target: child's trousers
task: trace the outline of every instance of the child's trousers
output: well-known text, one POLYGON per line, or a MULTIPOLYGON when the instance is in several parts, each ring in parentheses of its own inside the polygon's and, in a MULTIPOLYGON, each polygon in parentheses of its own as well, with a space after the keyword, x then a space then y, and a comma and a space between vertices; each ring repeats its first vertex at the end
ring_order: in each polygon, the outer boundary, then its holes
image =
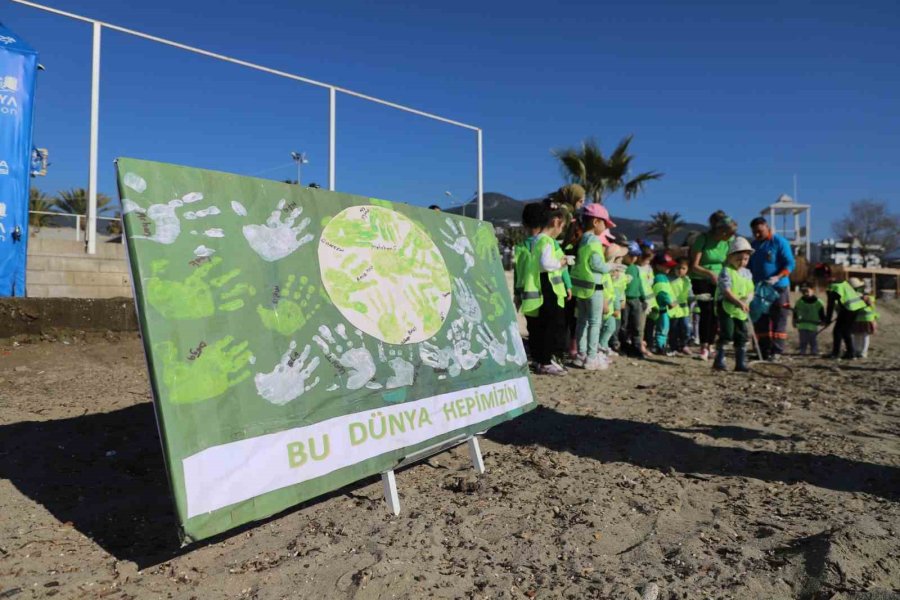
POLYGON ((670 319, 667 311, 663 311, 659 313, 655 323, 655 341, 656 349, 661 352, 665 351, 666 349, 670 326, 670 319))
POLYGON ((610 345, 610 341, 616 330, 616 318, 611 314, 604 318, 599 338, 599 348, 605 351, 609 349, 610 345))
POLYGON ((813 355, 818 355, 817 332, 814 330, 809 330, 799 329, 799 348, 800 354, 807 354, 807 349, 813 355))
POLYGON ((687 346, 690 332, 690 317, 679 317, 671 319, 670 345, 672 349, 680 351, 687 346))
POLYGON ((855 350, 853 340, 852 331, 853 325, 856 320, 857 312, 843 309, 840 308, 833 327, 833 338, 832 357, 839 358, 840 354, 842 341, 845 346, 845 356, 850 357, 855 356, 855 350))
POLYGON ((867 356, 870 340, 870 334, 866 333, 854 333, 853 337, 855 349, 858 357, 867 358, 867 356))
POLYGON ((576 336, 578 343, 578 353, 590 357, 596 356, 601 332, 604 296, 598 289, 589 299, 577 299, 577 313, 576 336))

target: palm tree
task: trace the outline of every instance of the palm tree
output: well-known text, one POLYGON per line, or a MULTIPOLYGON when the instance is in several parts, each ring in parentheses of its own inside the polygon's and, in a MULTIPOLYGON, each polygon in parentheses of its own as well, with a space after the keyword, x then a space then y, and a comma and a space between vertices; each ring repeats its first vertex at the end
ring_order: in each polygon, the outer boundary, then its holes
MULTIPOLYGON (((88 205, 88 192, 83 188, 72 188, 74 189, 60 191, 54 200, 55 203, 52 209, 56 212, 86 216, 88 205)), ((97 193, 97 216, 114 216, 118 212, 118 208, 111 198, 101 193, 97 193)), ((86 223, 86 219, 81 219, 81 230, 85 229, 86 223)))
MULTIPOLYGON (((35 187, 31 187, 29 195, 29 211, 37 211, 43 213, 50 212, 54 205, 54 200, 35 187)), ((53 217, 47 214, 34 214, 29 212, 29 225, 37 231, 42 227, 48 224, 53 217)))
POLYGON ((680 213, 670 213, 666 211, 662 211, 651 215, 651 222, 646 228, 648 234, 657 234, 661 236, 664 249, 668 249, 670 240, 685 224, 681 217, 680 213))
POLYGON ((652 171, 641 173, 628 180, 630 168, 634 156, 627 152, 634 136, 630 135, 622 140, 608 158, 604 156, 595 140, 589 139, 582 142, 581 148, 572 148, 553 152, 559 161, 564 177, 573 183, 577 183, 584 187, 593 202, 602 203, 605 196, 621 189, 626 200, 630 200, 642 191, 645 183, 662 177, 663 173, 652 171))

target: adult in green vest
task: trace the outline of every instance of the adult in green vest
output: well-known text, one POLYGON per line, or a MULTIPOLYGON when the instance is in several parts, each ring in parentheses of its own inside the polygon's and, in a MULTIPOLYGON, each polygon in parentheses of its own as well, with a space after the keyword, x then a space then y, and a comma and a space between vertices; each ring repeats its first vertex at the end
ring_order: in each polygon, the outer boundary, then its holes
POLYGON ((853 326, 853 335, 855 350, 857 358, 867 358, 868 350, 871 336, 876 332, 876 325, 879 315, 876 310, 875 299, 872 295, 866 293, 864 283, 861 279, 851 278, 851 285, 856 284, 854 288, 861 296, 866 305, 858 314, 853 326))
POLYGON ((730 245, 725 265, 718 274, 715 300, 719 326, 716 354, 713 368, 717 370, 725 370, 725 348, 728 342, 733 342, 736 362, 735 371, 748 371, 746 356, 746 345, 749 338, 749 306, 754 294, 753 274, 746 268, 753 250, 749 242, 744 237, 735 237, 730 245))
POLYGON ((710 347, 716 341, 717 322, 713 299, 716 289, 719 274, 722 270, 726 261, 731 241, 737 230, 737 223, 721 210, 710 215, 709 220, 710 227, 708 231, 697 236, 691 248, 690 257, 692 286, 700 311, 698 334, 700 345, 699 359, 708 359, 710 347))
POLYGON ((841 358, 851 360, 856 359, 856 352, 852 335, 853 325, 858 315, 866 306, 862 296, 854 289, 853 284, 861 281, 855 278, 849 280, 832 281, 827 288, 827 298, 826 321, 830 323, 834 322, 832 351, 829 357, 833 359, 841 358), (845 347, 845 353, 841 355, 841 347, 842 341, 845 347), (837 318, 833 319, 835 311, 837 309, 837 318))
POLYGON ((816 296, 808 282, 800 285, 801 297, 796 303, 793 310, 793 326, 798 330, 799 338, 799 351, 801 355, 806 355, 808 350, 814 356, 818 355, 817 333, 818 327, 825 323, 825 304, 816 296))

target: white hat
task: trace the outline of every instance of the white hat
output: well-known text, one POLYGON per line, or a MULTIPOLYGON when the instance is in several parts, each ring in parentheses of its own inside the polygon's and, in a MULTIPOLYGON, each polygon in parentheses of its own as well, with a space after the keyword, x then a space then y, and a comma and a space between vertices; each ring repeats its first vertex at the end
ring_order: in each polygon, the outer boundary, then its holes
POLYGON ((728 255, 740 252, 748 252, 753 253, 754 251, 751 245, 748 240, 744 238, 736 235, 731 243, 729 248, 728 255))
POLYGON ((866 283, 861 279, 856 277, 852 277, 847 281, 852 288, 856 289, 860 288, 865 287, 866 283))

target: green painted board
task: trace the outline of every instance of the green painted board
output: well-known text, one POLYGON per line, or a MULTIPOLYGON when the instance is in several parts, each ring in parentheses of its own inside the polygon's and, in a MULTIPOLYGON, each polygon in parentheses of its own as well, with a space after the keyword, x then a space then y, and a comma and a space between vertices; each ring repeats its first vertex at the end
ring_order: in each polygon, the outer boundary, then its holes
POLYGON ((163 163, 123 158, 116 161, 129 258, 160 432, 183 542, 198 540, 277 513, 293 505, 390 468, 410 454, 449 438, 480 431, 535 407, 526 358, 491 225, 486 223, 398 203, 163 163))

